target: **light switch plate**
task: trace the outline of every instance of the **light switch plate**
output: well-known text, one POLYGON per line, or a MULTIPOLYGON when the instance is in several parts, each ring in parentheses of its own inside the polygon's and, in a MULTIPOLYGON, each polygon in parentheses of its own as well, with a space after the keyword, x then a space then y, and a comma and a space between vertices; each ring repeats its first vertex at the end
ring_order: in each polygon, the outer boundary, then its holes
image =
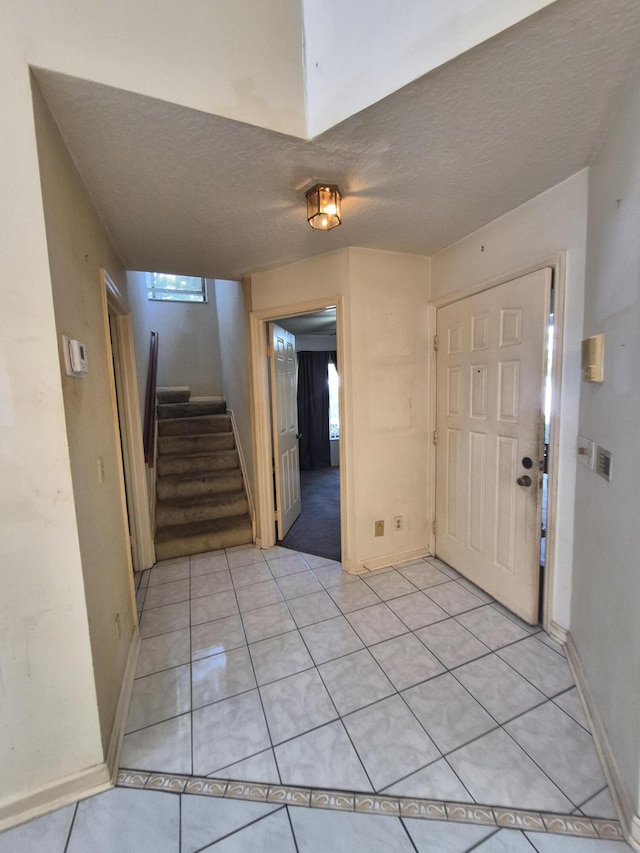
POLYGON ((579 461, 590 469, 594 469, 595 449, 595 443, 591 440, 578 434, 577 443, 577 452, 579 461))

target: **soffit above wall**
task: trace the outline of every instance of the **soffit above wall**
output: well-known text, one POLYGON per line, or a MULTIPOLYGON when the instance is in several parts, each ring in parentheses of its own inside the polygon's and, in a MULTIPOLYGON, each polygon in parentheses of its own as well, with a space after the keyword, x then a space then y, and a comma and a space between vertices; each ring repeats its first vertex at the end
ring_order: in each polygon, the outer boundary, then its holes
POLYGON ((561 181, 589 163, 636 62, 640 40, 640 4, 633 0, 558 0, 541 12, 382 100, 310 142, 50 71, 35 73, 91 195, 128 267, 227 278, 349 246, 431 255, 561 181), (343 189, 343 226, 327 233, 312 232, 305 221, 304 190, 317 180, 332 180, 343 189))

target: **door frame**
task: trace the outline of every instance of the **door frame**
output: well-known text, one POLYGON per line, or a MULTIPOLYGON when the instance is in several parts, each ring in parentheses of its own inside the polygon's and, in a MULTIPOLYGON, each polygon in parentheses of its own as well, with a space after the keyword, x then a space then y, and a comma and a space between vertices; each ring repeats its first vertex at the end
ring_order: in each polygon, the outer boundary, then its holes
POLYGON ((343 563, 347 562, 350 546, 347 504, 349 459, 345 437, 349 435, 349 416, 345 402, 347 398, 346 390, 349 386, 349 371, 346 357, 343 297, 334 296, 250 312, 249 317, 251 353, 250 357, 251 377, 251 411, 255 466, 256 498, 257 546, 266 549, 274 546, 276 541, 275 524, 275 504, 272 465, 272 430, 269 397, 269 374, 267 344, 268 323, 278 320, 319 311, 330 306, 336 306, 336 346, 340 375, 339 405, 340 409, 340 440, 339 447, 341 552, 343 563))
MULTIPOLYGON (((558 492, 558 469, 561 411, 561 399, 566 279, 566 252, 562 251, 537 263, 451 293, 430 301, 428 308, 428 326, 431 358, 428 369, 428 383, 429 399, 435 403, 429 407, 429 434, 433 435, 436 429, 436 360, 433 344, 436 333, 436 318, 438 309, 476 294, 545 268, 551 268, 553 276, 554 306, 554 347, 551 378, 552 390, 552 400, 548 457, 548 488, 546 542, 542 616, 542 625, 545 630, 564 641, 565 632, 554 620, 555 598, 554 594, 555 584, 556 520, 558 492)), ((429 487, 428 502, 430 523, 429 552, 433 555, 435 548, 434 534, 436 494, 436 448, 431 440, 429 451, 429 487)))
POLYGON ((122 445, 123 486, 128 509, 132 559, 134 571, 141 571, 155 565, 155 553, 149 505, 146 469, 142 444, 142 427, 130 310, 121 292, 104 268, 100 268, 101 283, 106 299, 107 315, 107 347, 114 366, 114 381, 117 386, 118 400, 113 399, 116 415, 116 422, 122 445), (117 343, 115 352, 112 346, 109 331, 109 319, 117 343))

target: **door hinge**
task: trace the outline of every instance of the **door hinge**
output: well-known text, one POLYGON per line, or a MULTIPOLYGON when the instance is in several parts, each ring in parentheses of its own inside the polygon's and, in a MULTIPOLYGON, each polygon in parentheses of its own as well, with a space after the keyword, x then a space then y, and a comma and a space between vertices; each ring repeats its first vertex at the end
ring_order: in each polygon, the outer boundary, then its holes
POLYGON ((434 537, 436 534, 436 523, 435 518, 432 523, 432 533, 434 537))
POLYGON ((274 513, 274 521, 279 521, 279 514, 277 510, 274 513))
POLYGON ((436 445, 437 445, 437 438, 438 436, 437 431, 434 431, 433 434, 433 444, 436 445))
POLYGON ((273 356, 273 347, 269 345, 267 348, 267 356, 268 358, 272 358, 273 356))
POLYGON ((436 334, 433 338, 433 347, 434 351, 438 351, 438 337, 436 334))

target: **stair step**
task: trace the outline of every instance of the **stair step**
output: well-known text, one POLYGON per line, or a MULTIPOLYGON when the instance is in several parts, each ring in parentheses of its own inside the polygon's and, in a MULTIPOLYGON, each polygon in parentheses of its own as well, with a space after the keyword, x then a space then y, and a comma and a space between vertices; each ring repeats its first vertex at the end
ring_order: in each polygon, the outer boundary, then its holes
POLYGON ((224 414, 220 415, 208 415, 189 418, 164 419, 158 421, 159 436, 196 435, 223 432, 232 432, 231 419, 229 415, 224 414))
POLYGON ((165 387, 156 387, 156 396, 157 402, 161 404, 170 403, 177 403, 188 402, 190 397, 190 388, 187 386, 165 386, 165 387))
POLYGON ((216 495, 222 492, 238 491, 242 489, 242 476, 239 469, 233 469, 216 472, 208 472, 204 474, 176 474, 157 477, 157 492, 158 500, 169 500, 179 498, 212 495, 216 495))
POLYGON ((156 530, 166 527, 213 519, 244 515, 248 513, 248 501, 244 491, 222 492, 215 496, 201 496, 172 500, 159 501, 156 506, 156 530))
POLYGON ((210 401, 159 403, 157 406, 157 415, 159 420, 182 418, 189 418, 198 416, 213 415, 224 415, 226 411, 226 402, 224 401, 210 401))
POLYGON ((158 442, 158 455, 179 454, 189 455, 194 454, 205 454, 221 450, 231 450, 235 448, 235 442, 233 432, 207 433, 199 435, 170 435, 160 436, 158 442))
POLYGON ((157 464, 158 475, 162 476, 174 474, 199 473, 203 474, 208 472, 233 469, 239 466, 238 452, 234 449, 217 451, 205 455, 201 454, 187 455, 182 454, 164 455, 158 457, 157 464))
POLYGON ((163 528, 156 532, 155 545, 156 557, 158 561, 177 557, 232 547, 236 545, 248 544, 252 542, 252 527, 248 515, 225 518, 190 523, 163 528))

